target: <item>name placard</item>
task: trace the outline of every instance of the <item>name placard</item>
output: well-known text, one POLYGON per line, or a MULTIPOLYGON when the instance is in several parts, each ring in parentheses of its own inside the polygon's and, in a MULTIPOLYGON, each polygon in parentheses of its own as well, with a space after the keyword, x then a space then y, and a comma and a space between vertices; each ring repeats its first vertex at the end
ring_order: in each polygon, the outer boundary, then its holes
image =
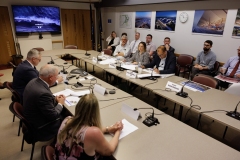
POLYGON ((110 63, 109 66, 109 68, 116 68, 116 64, 112 63, 110 63))
POLYGON ((136 78, 137 77, 137 73, 130 70, 127 70, 126 72, 126 76, 127 76, 131 78, 136 78))
POLYGON ((123 103, 122 106, 121 111, 129 116, 135 120, 139 120, 137 119, 141 118, 141 115, 139 111, 138 110, 134 111, 133 108, 128 105, 123 103))
POLYGON ((102 95, 104 95, 106 91, 106 88, 103 87, 99 85, 95 84, 94 87, 93 91, 98 93, 102 95))
POLYGON ((177 92, 181 91, 182 87, 182 86, 172 82, 168 81, 165 88, 171 89, 172 91, 176 91, 177 92))

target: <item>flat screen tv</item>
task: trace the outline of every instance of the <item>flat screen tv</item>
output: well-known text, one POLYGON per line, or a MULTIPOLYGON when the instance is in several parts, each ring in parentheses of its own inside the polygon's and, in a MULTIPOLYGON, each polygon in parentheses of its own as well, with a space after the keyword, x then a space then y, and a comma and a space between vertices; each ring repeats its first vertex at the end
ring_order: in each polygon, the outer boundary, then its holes
POLYGON ((14 20, 16 33, 29 33, 42 32, 61 33, 60 11, 59 7, 45 6, 30 6, 16 5, 12 5, 13 18, 14 20))

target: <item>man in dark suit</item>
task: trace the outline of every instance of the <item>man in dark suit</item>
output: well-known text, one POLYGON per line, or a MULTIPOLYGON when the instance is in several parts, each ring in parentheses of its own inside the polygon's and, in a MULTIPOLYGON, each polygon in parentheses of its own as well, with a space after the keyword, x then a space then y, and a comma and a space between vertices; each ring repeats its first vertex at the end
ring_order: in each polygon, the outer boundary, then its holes
POLYGON ((170 53, 174 54, 175 53, 175 49, 171 46, 170 45, 170 41, 171 41, 169 37, 165 37, 164 40, 164 44, 168 53, 170 53))
MULTIPOLYGON (((39 72, 37 71, 35 66, 37 66, 41 60, 41 54, 38 50, 34 49, 32 49, 28 52, 26 60, 19 64, 14 72, 13 77, 13 81, 12 86, 15 91, 20 95, 21 101, 22 99, 24 90, 29 81, 30 81, 35 78, 36 78, 39 76, 39 72)), ((62 81, 63 80, 61 76, 58 77, 57 83, 62 81)))
POLYGON ((167 52, 166 47, 162 45, 157 48, 157 53, 153 58, 152 62, 141 67, 144 68, 153 68, 155 65, 154 71, 159 74, 168 74, 175 73, 176 63, 176 59, 175 55, 167 52))
POLYGON ((55 98, 49 88, 51 86, 55 83, 58 77, 58 68, 52 65, 46 65, 40 68, 40 74, 39 78, 35 78, 30 81, 27 85, 24 91, 23 96, 23 106, 24 108, 23 113, 25 117, 36 130, 35 136, 37 140, 42 141, 50 140, 52 138, 56 135, 60 126, 62 117, 61 114, 64 108, 65 96, 61 95, 56 97, 55 98), (38 131, 37 128, 44 126, 42 125, 47 125, 38 131))

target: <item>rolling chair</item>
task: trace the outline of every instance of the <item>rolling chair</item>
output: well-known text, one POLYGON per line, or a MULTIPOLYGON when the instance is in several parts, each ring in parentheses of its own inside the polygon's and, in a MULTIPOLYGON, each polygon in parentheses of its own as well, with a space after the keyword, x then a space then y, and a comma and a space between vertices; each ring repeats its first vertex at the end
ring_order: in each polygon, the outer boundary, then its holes
MULTIPOLYGON (((67 61, 71 60, 72 62, 72 66, 73 64, 73 60, 76 60, 77 62, 78 59, 74 57, 67 53, 66 54, 61 56, 61 60, 62 59, 66 61, 67 61)), ((74 45, 67 45, 63 48, 66 49, 78 49, 78 47, 74 45)))

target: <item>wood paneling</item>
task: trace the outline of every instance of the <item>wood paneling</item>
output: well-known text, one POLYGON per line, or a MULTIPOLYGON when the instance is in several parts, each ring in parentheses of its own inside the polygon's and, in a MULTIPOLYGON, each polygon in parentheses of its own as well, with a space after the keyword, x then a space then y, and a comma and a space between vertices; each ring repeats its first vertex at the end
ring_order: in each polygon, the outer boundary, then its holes
MULTIPOLYGON (((62 26, 63 34, 64 45, 74 45, 78 46, 79 49, 88 50, 92 50, 91 43, 91 33, 90 14, 90 10, 84 10, 66 9, 61 9, 62 26)), ((95 23, 94 11, 92 11, 93 16, 93 20, 95 23)))
POLYGON ((8 64, 8 62, 12 60, 11 56, 16 54, 14 41, 13 38, 12 30, 9 15, 8 8, 3 6, 0 6, 0 58, 0 65, 4 64, 8 64))

